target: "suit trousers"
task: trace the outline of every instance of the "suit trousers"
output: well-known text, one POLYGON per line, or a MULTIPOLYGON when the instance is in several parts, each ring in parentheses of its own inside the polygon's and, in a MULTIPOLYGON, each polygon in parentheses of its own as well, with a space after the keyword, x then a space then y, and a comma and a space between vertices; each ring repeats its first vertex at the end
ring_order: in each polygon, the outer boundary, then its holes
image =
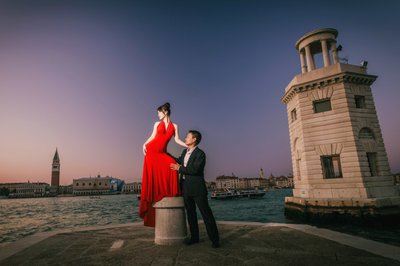
POLYGON ((191 235, 191 239, 195 240, 195 241, 199 240, 199 232, 197 214, 196 209, 196 205, 198 207, 203 219, 209 239, 214 243, 219 243, 219 235, 215 219, 212 212, 210 206, 209 208, 208 200, 206 195, 190 196, 183 195, 184 199, 185 208, 187 212, 187 217, 190 231, 191 235))

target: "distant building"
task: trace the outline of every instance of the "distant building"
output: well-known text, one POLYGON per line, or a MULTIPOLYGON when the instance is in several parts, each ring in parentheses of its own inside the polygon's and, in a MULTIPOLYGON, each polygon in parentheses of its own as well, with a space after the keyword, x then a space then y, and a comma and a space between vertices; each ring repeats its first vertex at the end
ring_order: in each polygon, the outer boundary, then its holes
POLYGON ((49 188, 49 184, 40 182, 32 183, 28 182, 26 183, 4 183, 0 184, 0 189, 3 191, 7 191, 8 196, 11 198, 20 198, 39 197, 47 196, 49 188))
POLYGON ((293 186, 293 178, 289 178, 286 176, 277 176, 279 177, 275 177, 274 182, 274 187, 281 188, 292 188, 293 186))
POLYGON ((52 169, 51 181, 50 194, 54 195, 58 194, 59 187, 60 181, 60 161, 58 153, 58 152, 57 148, 55 154, 53 158, 52 169))
POLYGON ((216 187, 218 190, 231 189, 243 189, 260 188, 264 188, 268 187, 268 180, 264 178, 239 178, 235 176, 220 176, 216 178, 216 187))
POLYGON ((130 183, 125 183, 122 188, 122 193, 128 193, 126 194, 133 193, 140 193, 141 191, 141 182, 134 182, 130 183))
POLYGON ((246 188, 266 188, 268 186, 268 182, 267 179, 263 178, 246 178, 248 183, 248 187, 246 188))
POLYGON ((293 188, 294 188, 294 180, 293 176, 289 176, 288 178, 287 176, 288 187, 293 188))
POLYGON ((111 194, 121 192, 124 183, 122 180, 108 176, 102 178, 99 174, 98 176, 93 178, 91 177, 85 177, 73 180, 73 195, 92 195, 107 194, 111 194))
POLYGON ((58 194, 62 194, 64 195, 69 194, 73 194, 73 185, 69 185, 65 186, 59 186, 58 194))
POLYGON ((218 176, 216 179, 216 187, 218 190, 229 189, 235 189, 239 188, 239 178, 235 176, 226 176, 222 175, 224 176, 218 176))
POLYGON ((271 185, 272 186, 278 188, 292 188, 294 187, 293 178, 292 176, 280 176, 278 177, 270 176, 269 181, 271 185))
POLYGON ((210 181, 212 182, 206 182, 206 185, 207 189, 213 191, 217 189, 217 185, 216 182, 210 181))

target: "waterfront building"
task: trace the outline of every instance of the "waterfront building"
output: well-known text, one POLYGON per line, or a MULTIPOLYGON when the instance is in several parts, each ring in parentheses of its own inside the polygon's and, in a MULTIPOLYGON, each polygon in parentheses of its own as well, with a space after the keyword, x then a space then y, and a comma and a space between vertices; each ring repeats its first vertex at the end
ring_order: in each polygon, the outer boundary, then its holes
POLYGON ((216 182, 211 181, 209 182, 206 181, 206 186, 208 190, 213 191, 217 189, 217 187, 216 182))
POLYGON ((239 178, 235 176, 220 176, 216 178, 216 189, 220 190, 231 189, 243 189, 260 188, 264 188, 268 187, 268 180, 265 178, 239 178))
POLYGON ((270 182, 271 182, 273 187, 280 188, 294 188, 293 177, 279 176, 280 177, 275 177, 271 178, 270 182))
POLYGON ((231 189, 235 189, 239 188, 239 178, 235 176, 227 176, 221 175, 223 176, 218 176, 216 179, 216 186, 218 190, 231 189))
POLYGON ((290 186, 288 178, 279 179, 279 176, 276 181, 276 187, 283 188, 290 188, 290 186))
POLYGON ((242 181, 247 182, 247 188, 264 188, 268 187, 268 180, 266 178, 262 178, 261 177, 257 178, 243 178, 246 179, 242 181))
POLYGON ((59 185, 59 189, 58 194, 62 194, 65 195, 69 194, 73 194, 73 185, 71 184, 72 185, 60 186, 59 185))
POLYGON ((58 149, 57 148, 53 158, 52 167, 51 183, 50 192, 51 195, 54 195, 58 194, 59 190, 60 180, 60 161, 58 153, 58 149))
POLYGON ((335 43, 339 31, 328 28, 313 31, 300 38, 296 44, 300 57, 301 74, 295 76, 286 88, 282 101, 287 106, 287 111, 294 182, 293 197, 285 198, 286 214, 305 214, 309 217, 323 217, 331 215, 341 215, 341 217, 374 217, 390 215, 398 217, 400 210, 399 190, 394 186, 393 178, 390 169, 372 94, 371 86, 378 77, 367 73, 367 62, 363 61, 359 66, 340 62, 338 53, 342 48, 335 43), (314 55, 322 54, 320 65, 319 67, 314 55))
POLYGON ((26 182, 22 183, 1 183, 0 185, 0 189, 3 191, 7 191, 8 197, 13 198, 19 198, 40 197, 47 196, 48 194, 49 189, 49 185, 48 183, 38 182, 30 183, 32 182, 26 182))
POLYGON ((247 189, 260 188, 264 188, 268 187, 268 180, 265 178, 239 178, 238 187, 238 189, 247 189))
POLYGON ((293 176, 289 176, 288 178, 287 176, 287 187, 290 188, 294 188, 294 180, 293 176))
POLYGON ((73 179, 73 195, 91 195, 108 194, 112 194, 117 193, 121 191, 124 183, 122 180, 108 176, 102 178, 99 174, 97 177, 85 177, 77 179, 73 179))
POLYGON ((124 183, 122 190, 122 193, 141 193, 141 182, 134 182, 130 183, 124 183))

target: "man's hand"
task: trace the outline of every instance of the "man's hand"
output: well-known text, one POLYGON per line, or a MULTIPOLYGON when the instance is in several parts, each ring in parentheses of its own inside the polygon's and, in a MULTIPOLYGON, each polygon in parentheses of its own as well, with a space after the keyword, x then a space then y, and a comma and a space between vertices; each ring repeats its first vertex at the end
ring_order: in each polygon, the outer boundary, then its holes
POLYGON ((170 168, 173 170, 174 170, 178 171, 180 167, 180 165, 178 164, 170 164, 170 168))

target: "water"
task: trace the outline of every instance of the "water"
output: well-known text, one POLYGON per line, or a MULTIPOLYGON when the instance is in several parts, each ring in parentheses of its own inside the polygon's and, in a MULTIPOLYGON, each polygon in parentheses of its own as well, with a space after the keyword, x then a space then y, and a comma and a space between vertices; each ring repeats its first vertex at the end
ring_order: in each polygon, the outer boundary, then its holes
MULTIPOLYGON (((135 195, 110 195, 91 198, 87 196, 77 197, 38 198, 24 199, 0 199, 0 247, 4 245, 35 233, 49 231, 57 229, 99 225, 131 223, 142 220, 138 216, 139 201, 135 195)), ((252 199, 244 198, 228 200, 209 200, 213 213, 218 221, 246 221, 259 222, 294 223, 294 221, 286 219, 284 215, 284 197, 292 195, 292 189, 282 189, 268 191, 265 196, 259 199, 252 199)), ((359 227, 354 225, 346 224, 344 225, 317 225, 319 226, 395 245, 400 246, 400 228, 380 229, 359 227)))
POLYGON ((284 215, 284 198, 287 196, 292 196, 292 189, 277 189, 275 190, 271 190, 266 193, 264 197, 256 199, 242 198, 227 200, 209 200, 210 206, 213 211, 216 220, 223 221, 245 221, 260 222, 293 223, 293 221, 286 219, 284 215))
MULTIPOLYGON (((51 231, 56 229, 87 226, 128 223, 142 220, 138 218, 138 212, 139 202, 135 195, 129 194, 127 195, 110 195, 93 198, 84 196, 80 197, 31 198, 27 199, 4 199, 0 200, 0 245, 15 241, 26 236, 39 232, 51 231)), ((291 190, 286 189, 284 190, 273 190, 267 193, 263 198, 257 199, 240 199, 224 201, 214 200, 209 201, 212 209, 217 220, 244 221, 269 222, 286 222, 283 212, 285 196, 291 195, 291 190)))
POLYGON ((97 225, 101 225, 133 222, 138 219, 137 210, 139 204, 136 195, 110 195, 93 199, 89 197, 68 197, 46 198, 14 199, 6 199, 0 200, 0 245, 4 243, 11 242, 29 235, 39 232, 50 231, 55 229, 97 225))

